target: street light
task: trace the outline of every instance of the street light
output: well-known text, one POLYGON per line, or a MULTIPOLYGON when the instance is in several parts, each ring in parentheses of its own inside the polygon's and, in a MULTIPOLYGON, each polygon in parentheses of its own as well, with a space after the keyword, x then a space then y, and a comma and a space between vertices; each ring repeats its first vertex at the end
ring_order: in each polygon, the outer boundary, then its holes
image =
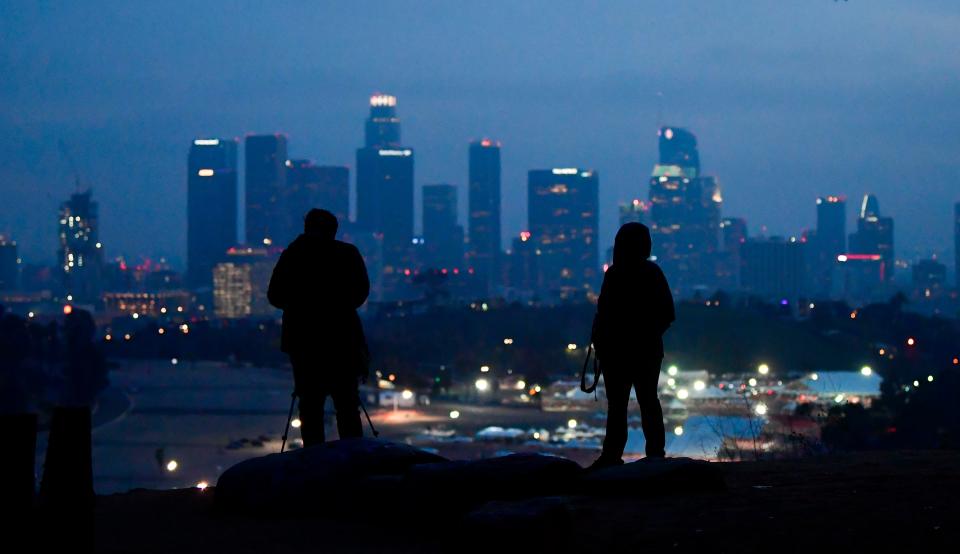
POLYGON ((488 390, 490 386, 489 380, 482 378, 475 380, 475 388, 480 392, 484 392, 488 390))
POLYGON ((759 365, 757 369, 759 374, 763 375, 767 375, 768 374, 770 369, 768 365, 764 363, 763 363, 759 365))

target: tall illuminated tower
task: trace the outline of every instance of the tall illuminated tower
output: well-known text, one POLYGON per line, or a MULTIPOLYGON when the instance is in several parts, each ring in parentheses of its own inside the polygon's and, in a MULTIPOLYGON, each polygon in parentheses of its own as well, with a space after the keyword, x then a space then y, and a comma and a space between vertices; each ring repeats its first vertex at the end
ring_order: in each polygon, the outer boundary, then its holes
POLYGON ((287 138, 279 133, 270 135, 248 135, 245 140, 245 184, 246 242, 251 245, 268 246, 275 240, 289 234, 286 228, 287 220, 282 199, 286 184, 287 138))
POLYGON ((59 244, 58 258, 64 290, 66 294, 72 296, 76 303, 96 303, 99 299, 103 266, 103 255, 102 244, 99 239, 99 223, 98 204, 92 200, 92 190, 85 192, 78 192, 71 195, 70 199, 62 204, 59 213, 59 226, 58 230, 59 244))
POLYGON ((550 295, 559 295, 560 299, 574 298, 586 293, 596 292, 600 274, 597 237, 598 233, 599 175, 593 170, 570 167, 528 171, 528 211, 530 238, 537 252, 540 276, 538 280, 550 295))
POLYGON ((212 272, 214 265, 222 259, 227 249, 237 243, 238 194, 237 160, 238 142, 233 139, 200 138, 193 141, 188 155, 187 182, 188 197, 187 216, 187 282, 190 287, 210 287, 212 283, 212 272))
POLYGON ((469 203, 469 243, 467 257, 467 264, 475 269, 481 295, 489 294, 499 283, 501 244, 501 147, 499 142, 484 139, 470 144, 469 153, 468 197, 469 203))

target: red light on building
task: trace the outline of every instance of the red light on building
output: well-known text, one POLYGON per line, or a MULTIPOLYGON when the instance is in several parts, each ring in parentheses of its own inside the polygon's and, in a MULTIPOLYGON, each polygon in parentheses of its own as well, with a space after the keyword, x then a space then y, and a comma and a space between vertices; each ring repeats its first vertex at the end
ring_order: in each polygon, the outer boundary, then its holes
POLYGON ((73 309, 74 308, 70 305, 68 304, 63 306, 63 313, 64 315, 68 315, 72 313, 73 309))

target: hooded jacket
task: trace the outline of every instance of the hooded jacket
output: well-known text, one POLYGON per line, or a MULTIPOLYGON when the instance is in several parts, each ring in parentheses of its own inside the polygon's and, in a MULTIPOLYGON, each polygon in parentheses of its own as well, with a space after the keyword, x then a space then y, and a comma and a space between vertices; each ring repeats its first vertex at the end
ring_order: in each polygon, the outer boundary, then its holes
POLYGON ((270 303, 283 311, 281 350, 288 353, 315 353, 351 365, 365 365, 367 354, 362 325, 356 310, 365 302, 369 293, 369 280, 363 259, 355 246, 330 238, 309 234, 300 234, 282 253, 272 273, 267 295, 270 303))
POLYGON ((615 239, 613 258, 613 263, 605 273, 599 298, 593 341, 599 357, 662 358, 664 354, 662 336, 675 318, 673 298, 665 276, 657 264, 649 260, 652 244, 648 227, 638 223, 629 223, 622 226, 615 239))

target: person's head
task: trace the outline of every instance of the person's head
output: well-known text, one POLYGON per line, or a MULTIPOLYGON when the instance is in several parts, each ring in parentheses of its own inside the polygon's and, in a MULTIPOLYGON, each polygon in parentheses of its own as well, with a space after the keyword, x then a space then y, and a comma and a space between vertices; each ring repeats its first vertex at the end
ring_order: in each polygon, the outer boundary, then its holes
POLYGON ((314 208, 307 213, 304 218, 304 233, 330 239, 335 239, 338 228, 338 222, 335 216, 330 212, 326 210, 314 208))
POLYGON ((613 261, 613 265, 626 265, 637 264, 649 258, 652 250, 652 242, 650 232, 647 226, 637 222, 630 222, 621 226, 615 238, 613 261))

